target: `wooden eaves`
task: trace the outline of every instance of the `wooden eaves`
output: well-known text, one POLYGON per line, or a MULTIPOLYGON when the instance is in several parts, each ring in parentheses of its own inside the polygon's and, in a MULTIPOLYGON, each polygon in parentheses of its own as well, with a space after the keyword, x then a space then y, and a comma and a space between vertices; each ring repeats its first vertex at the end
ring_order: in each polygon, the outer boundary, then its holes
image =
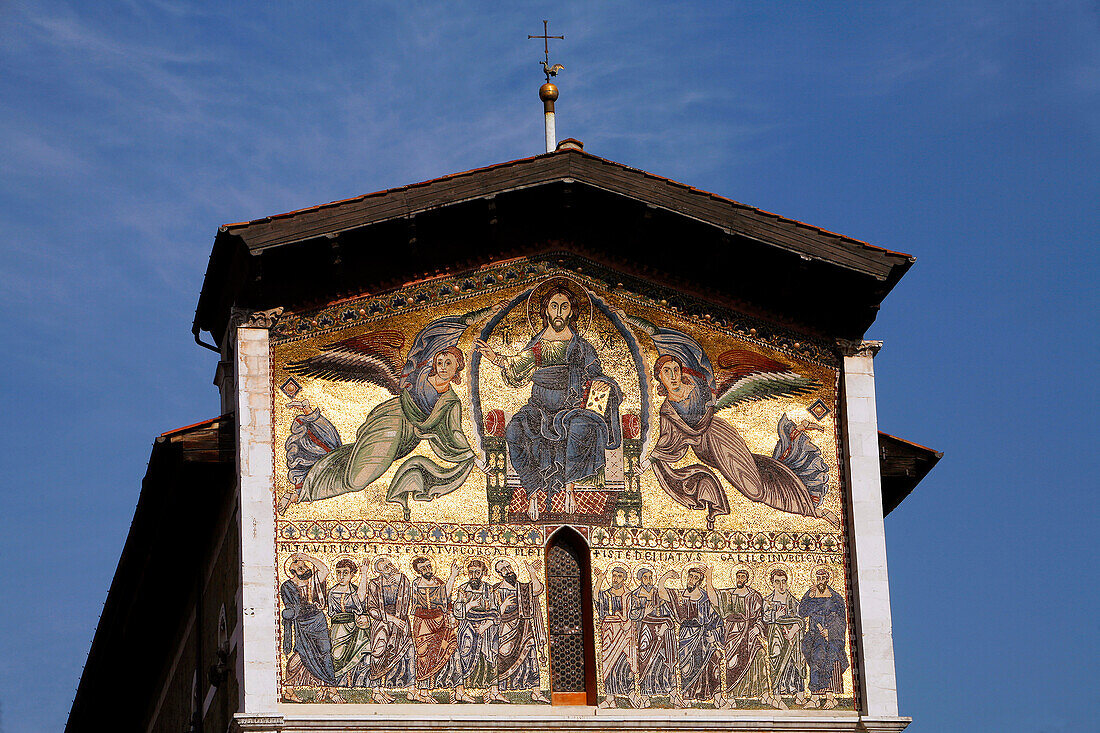
MULTIPOLYGON (((751 265, 758 289, 793 289, 809 283, 829 282, 839 291, 832 301, 848 299, 847 310, 813 327, 845 338, 860 334, 873 321, 879 303, 915 260, 911 257, 790 219, 576 149, 567 149, 499 164, 291 212, 223 226, 218 231, 196 313, 195 332, 204 329, 220 340, 231 306, 265 307, 302 305, 280 280, 279 259, 293 252, 299 262, 333 246, 344 246, 340 257, 361 248, 371 251, 371 271, 386 273, 386 283, 396 286, 431 273, 523 254, 521 239, 553 241, 574 252, 605 254, 609 260, 637 265, 649 279, 666 270, 667 253, 647 230, 660 231, 667 241, 690 241, 703 260, 751 265), (403 262, 394 251, 417 242, 421 250, 403 262), (431 250, 432 224, 451 248, 431 250), (627 232, 628 238, 607 236, 608 232, 627 232), (482 212, 480 223, 470 212, 482 212), (465 241, 455 233, 467 231, 465 241)), ((759 292, 738 293, 717 280, 699 288, 752 303, 759 292)), ((344 275, 311 267, 310 278, 345 282, 344 275)), ((693 274, 670 273, 669 281, 681 284, 693 274)), ((379 286, 381 282, 359 282, 359 287, 379 286)), ((303 270, 297 265, 286 270, 296 276, 303 270)))

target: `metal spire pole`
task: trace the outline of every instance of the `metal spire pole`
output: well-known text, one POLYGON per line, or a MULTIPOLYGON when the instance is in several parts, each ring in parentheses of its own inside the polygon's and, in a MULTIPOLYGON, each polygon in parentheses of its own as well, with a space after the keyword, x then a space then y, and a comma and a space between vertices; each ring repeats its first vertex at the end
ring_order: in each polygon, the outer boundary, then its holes
POLYGON ((539 88, 539 96, 544 106, 544 118, 545 148, 547 153, 552 152, 556 149, 555 103, 559 95, 558 88, 550 82, 550 78, 566 67, 560 64, 551 65, 549 61, 549 53, 548 40, 553 39, 564 39, 564 35, 552 36, 548 34, 548 20, 543 20, 545 32, 541 35, 528 35, 528 39, 544 39, 544 60, 538 63, 542 65, 545 77, 545 83, 539 88))

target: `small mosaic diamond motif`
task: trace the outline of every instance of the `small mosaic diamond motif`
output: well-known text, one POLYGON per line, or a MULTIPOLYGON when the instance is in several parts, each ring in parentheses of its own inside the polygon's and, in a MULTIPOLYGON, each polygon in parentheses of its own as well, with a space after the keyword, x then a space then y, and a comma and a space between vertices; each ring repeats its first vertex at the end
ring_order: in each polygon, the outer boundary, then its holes
POLYGON ((820 420, 830 413, 830 409, 820 398, 809 406, 808 410, 816 419, 820 420))
POLYGON ((292 399, 301 391, 301 385, 292 378, 288 378, 281 386, 281 390, 288 398, 292 399))

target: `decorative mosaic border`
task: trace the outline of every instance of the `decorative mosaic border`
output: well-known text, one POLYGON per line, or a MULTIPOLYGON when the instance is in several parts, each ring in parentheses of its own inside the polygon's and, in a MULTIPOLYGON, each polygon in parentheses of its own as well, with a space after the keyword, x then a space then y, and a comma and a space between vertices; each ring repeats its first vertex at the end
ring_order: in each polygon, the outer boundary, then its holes
POLYGON ((568 271, 595 287, 614 292, 622 288, 629 292, 619 294, 638 304, 670 310, 680 316, 734 337, 764 345, 796 357, 835 368, 839 364, 835 344, 813 338, 703 300, 606 267, 586 258, 569 253, 548 253, 486 266, 465 275, 433 278, 379 294, 366 295, 323 308, 282 316, 271 329, 272 343, 287 343, 333 332, 360 323, 368 323, 427 308, 435 309, 479 295, 537 281, 556 271, 568 271))
MULTIPOLYGON (((557 526, 503 525, 474 525, 439 523, 395 522, 363 520, 277 520, 276 525, 277 542, 312 543, 356 543, 363 542, 437 544, 453 544, 496 547, 507 546, 541 548, 557 526)), ((844 555, 844 545, 840 534, 829 533, 713 531, 671 528, 584 528, 583 532, 594 549, 653 549, 711 551, 804 553, 844 555)))

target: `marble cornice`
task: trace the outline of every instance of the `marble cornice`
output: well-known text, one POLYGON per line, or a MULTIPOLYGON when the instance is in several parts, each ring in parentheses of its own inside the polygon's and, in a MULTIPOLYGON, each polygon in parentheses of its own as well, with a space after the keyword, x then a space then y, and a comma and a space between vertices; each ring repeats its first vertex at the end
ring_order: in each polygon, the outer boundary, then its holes
POLYGON ((836 343, 842 355, 846 357, 863 357, 868 356, 873 357, 877 355, 883 346, 882 340, 860 340, 838 339, 836 343))
POLYGON ((351 712, 344 714, 237 715, 231 729, 239 733, 286 733, 371 731, 381 733, 493 733, 499 731, 554 731, 558 733, 573 733, 607 731, 664 732, 681 733, 729 731, 781 731, 785 733, 818 733, 827 731, 861 733, 891 733, 903 731, 912 720, 907 717, 874 718, 851 713, 814 713, 797 711, 762 714, 747 711, 743 714, 700 710, 597 710, 587 707, 564 709, 554 714, 521 712, 512 706, 495 711, 486 710, 478 714, 457 714, 453 711, 434 708, 429 712, 390 713, 351 712))

